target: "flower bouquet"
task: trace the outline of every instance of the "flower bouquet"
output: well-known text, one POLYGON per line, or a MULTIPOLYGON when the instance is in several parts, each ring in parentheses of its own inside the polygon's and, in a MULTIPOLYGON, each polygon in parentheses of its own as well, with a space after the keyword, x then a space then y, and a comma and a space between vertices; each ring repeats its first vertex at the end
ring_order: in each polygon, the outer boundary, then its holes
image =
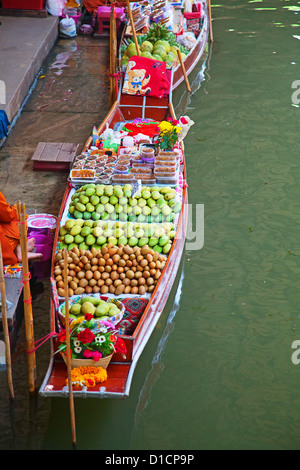
MULTIPOLYGON (((114 324, 107 320, 96 321, 92 314, 85 314, 84 316, 74 320, 70 326, 70 340, 71 362, 71 368, 83 366, 88 366, 101 367, 106 369, 114 353, 120 353, 125 359, 127 350, 123 339, 118 336, 114 324)), ((65 362, 67 361, 66 329, 64 329, 57 335, 58 347, 58 352, 60 352, 65 362)))
POLYGON ((157 145, 163 150, 172 150, 177 142, 178 141, 178 137, 182 130, 182 128, 178 126, 179 120, 172 120, 171 118, 167 118, 167 121, 161 121, 158 126, 157 130, 159 133, 157 137, 157 145))

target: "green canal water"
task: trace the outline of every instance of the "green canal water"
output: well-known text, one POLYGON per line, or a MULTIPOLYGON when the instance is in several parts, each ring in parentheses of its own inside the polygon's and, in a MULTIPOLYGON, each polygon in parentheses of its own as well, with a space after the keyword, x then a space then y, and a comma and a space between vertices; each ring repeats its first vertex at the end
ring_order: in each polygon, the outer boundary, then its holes
MULTIPOLYGON (((189 202, 193 208, 192 223, 201 232, 195 213, 196 205, 204 205, 204 246, 200 249, 192 249, 191 243, 184 254, 181 270, 163 315, 137 366, 129 398, 125 400, 75 400, 77 443, 78 449, 115 450, 163 450, 204 450, 222 449, 300 450, 300 364, 292 362, 293 342, 300 339, 299 296, 300 254, 299 225, 300 177, 298 132, 300 111, 294 82, 300 79, 300 6, 298 2, 274 0, 236 2, 229 0, 212 6, 214 42, 205 65, 204 80, 198 90, 187 101, 184 85, 174 93, 175 108, 182 97, 186 103, 186 112, 195 122, 185 141, 189 190, 189 202)), ((26 410, 21 419, 16 409, 5 409, 1 414, 2 448, 29 449, 71 449, 71 436, 68 399, 40 399, 29 407, 25 396, 26 406, 18 399, 17 406, 26 410)), ((47 352, 39 360, 39 372, 42 376, 46 370, 48 357, 47 352)), ((201 72, 200 64, 192 76, 193 86, 201 72)))

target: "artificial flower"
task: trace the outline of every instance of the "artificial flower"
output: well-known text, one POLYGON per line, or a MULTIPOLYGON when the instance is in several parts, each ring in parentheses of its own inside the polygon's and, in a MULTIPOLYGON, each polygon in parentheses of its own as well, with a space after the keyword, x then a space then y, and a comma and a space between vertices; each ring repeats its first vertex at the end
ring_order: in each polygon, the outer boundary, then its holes
POLYGON ((103 335, 97 335, 95 338, 95 340, 96 342, 101 344, 102 343, 106 341, 106 337, 103 335))
POLYGON ((78 340, 82 342, 83 344, 90 343, 95 339, 95 336, 89 328, 86 328, 78 334, 78 340))
POLYGON ((102 358, 102 356, 101 352, 95 351, 92 353, 92 357, 95 362, 96 362, 102 358))
MULTIPOLYGON (((84 367, 75 368, 71 370, 71 381, 74 386, 86 386, 93 387, 100 383, 104 382, 107 378, 107 372, 104 368, 100 367, 90 367, 82 366, 84 367)), ((68 379, 66 379, 66 385, 68 385, 68 379)))
POLYGON ((86 313, 84 317, 86 319, 84 320, 90 321, 95 317, 91 314, 90 313, 86 313))
POLYGON ((93 354, 93 353, 90 349, 86 349, 85 351, 84 349, 83 356, 86 358, 91 358, 93 354))
POLYGON ((161 149, 166 150, 172 150, 174 147, 178 139, 178 134, 180 134, 182 130, 181 127, 177 126, 178 122, 177 120, 169 120, 165 121, 161 121, 158 126, 159 130, 159 134, 157 138, 157 145, 159 145, 161 149))

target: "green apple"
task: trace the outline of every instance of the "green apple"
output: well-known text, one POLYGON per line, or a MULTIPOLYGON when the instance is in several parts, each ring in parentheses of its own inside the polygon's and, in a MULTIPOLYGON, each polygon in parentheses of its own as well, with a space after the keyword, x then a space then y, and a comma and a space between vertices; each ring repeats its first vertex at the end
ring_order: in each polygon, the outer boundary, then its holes
POLYGON ((95 195, 92 195, 90 198, 90 202, 93 206, 97 206, 99 204, 100 200, 99 196, 95 195))
POLYGON ((89 201, 86 205, 86 211, 90 212, 91 214, 95 209, 95 208, 89 201))
POLYGON ((95 188, 91 187, 90 187, 86 189, 85 193, 87 197, 91 197, 95 192, 96 191, 95 188))
POLYGON ((92 234, 90 234, 86 237, 85 242, 88 246, 89 246, 93 245, 94 243, 95 245, 96 239, 92 234))

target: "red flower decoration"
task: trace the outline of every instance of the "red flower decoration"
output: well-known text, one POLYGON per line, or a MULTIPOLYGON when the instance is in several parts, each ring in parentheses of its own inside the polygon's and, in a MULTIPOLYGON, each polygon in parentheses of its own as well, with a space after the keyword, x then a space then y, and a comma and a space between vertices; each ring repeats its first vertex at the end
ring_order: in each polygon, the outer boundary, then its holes
POLYGON ((84 319, 85 317, 85 320, 89 321, 93 319, 93 315, 89 313, 86 313, 84 319))
POLYGON ((91 350, 87 349, 83 351, 83 356, 86 358, 91 358, 93 356, 93 352, 91 350))
POLYGON ((124 340, 119 337, 117 337, 117 340, 114 346, 115 350, 115 352, 119 354, 124 355, 126 354, 127 350, 124 340))
POLYGON ((58 341, 62 343, 66 341, 66 330, 61 330, 58 334, 57 336, 58 340, 58 341))
POLYGON ((78 335, 78 340, 82 342, 83 344, 90 343, 95 339, 95 336, 89 328, 84 329, 86 330, 81 331, 78 335))
MULTIPOLYGON (((72 351, 70 348, 70 358, 74 357, 72 355, 72 351)), ((67 350, 65 350, 64 353, 67 358, 67 350)))

